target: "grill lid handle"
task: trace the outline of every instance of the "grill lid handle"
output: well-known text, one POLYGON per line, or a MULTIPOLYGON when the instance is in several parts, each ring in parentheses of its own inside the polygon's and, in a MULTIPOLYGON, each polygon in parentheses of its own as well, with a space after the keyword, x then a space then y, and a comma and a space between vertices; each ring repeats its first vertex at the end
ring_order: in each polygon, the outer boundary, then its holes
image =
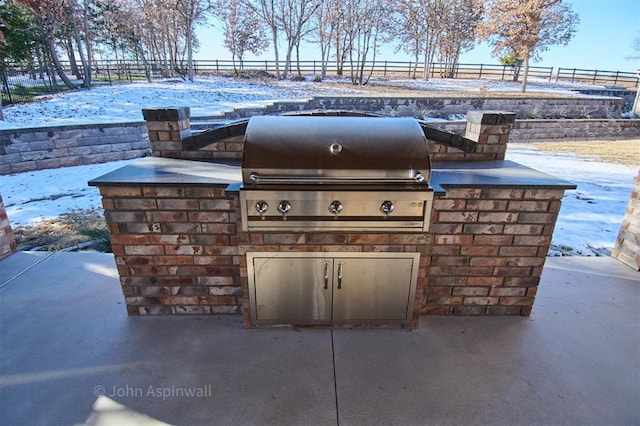
POLYGON ((413 178, 377 178, 371 177, 343 176, 339 177, 325 176, 320 177, 316 176, 292 176, 278 175, 262 176, 255 172, 249 174, 249 181, 254 184, 262 183, 269 184, 296 184, 321 183, 329 183, 336 184, 343 183, 347 184, 354 183, 376 183, 413 184, 417 183, 422 184, 426 183, 426 177, 421 173, 416 173, 413 178))

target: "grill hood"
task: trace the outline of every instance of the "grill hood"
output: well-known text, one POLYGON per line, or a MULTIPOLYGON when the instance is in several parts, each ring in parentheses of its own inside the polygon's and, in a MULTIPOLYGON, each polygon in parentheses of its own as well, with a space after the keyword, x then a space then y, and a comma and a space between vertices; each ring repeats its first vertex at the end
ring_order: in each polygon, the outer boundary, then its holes
POLYGON ((421 127, 416 120, 408 118, 311 116, 256 116, 251 118, 246 129, 242 167, 244 185, 291 184, 398 184, 414 186, 428 186, 430 171, 430 162, 427 142, 421 127))

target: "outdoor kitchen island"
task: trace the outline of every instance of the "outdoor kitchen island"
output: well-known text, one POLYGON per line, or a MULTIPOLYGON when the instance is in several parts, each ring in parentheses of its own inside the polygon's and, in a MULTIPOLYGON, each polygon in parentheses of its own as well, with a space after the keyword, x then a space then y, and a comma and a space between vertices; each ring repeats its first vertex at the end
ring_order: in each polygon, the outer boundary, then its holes
MULTIPOLYGON (((473 131, 480 135, 472 153, 465 153, 429 139, 432 161, 425 201, 411 202, 424 208, 425 223, 422 230, 395 228, 353 229, 332 225, 331 229, 287 230, 286 225, 274 230, 245 230, 241 200, 243 171, 238 160, 200 160, 156 157, 142 159, 89 182, 100 189, 128 315, 167 314, 243 314, 246 327, 276 324, 357 326, 362 325, 401 325, 411 328, 417 327, 420 315, 530 315, 564 190, 576 188, 571 183, 503 159, 512 116, 504 113, 470 114, 471 129, 466 135, 471 140, 473 131), (493 159, 488 159, 484 149, 501 146, 493 150, 493 159)), ((380 207, 383 217, 393 217, 395 204, 403 209, 391 190, 380 207)), ((282 222, 291 207, 281 203, 282 222)), ((147 117, 150 135, 154 126, 147 117)))

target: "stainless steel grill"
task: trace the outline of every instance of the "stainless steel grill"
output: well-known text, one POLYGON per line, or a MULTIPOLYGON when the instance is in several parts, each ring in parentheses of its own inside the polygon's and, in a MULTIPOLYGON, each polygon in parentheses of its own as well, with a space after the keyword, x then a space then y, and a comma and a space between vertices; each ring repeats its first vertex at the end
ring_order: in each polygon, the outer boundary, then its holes
POLYGON ((240 192, 243 231, 299 230, 304 231, 375 231, 422 232, 428 229, 433 193, 428 184, 431 171, 427 141, 418 122, 408 118, 296 116, 260 116, 251 118, 246 130, 242 167, 243 187, 240 192))

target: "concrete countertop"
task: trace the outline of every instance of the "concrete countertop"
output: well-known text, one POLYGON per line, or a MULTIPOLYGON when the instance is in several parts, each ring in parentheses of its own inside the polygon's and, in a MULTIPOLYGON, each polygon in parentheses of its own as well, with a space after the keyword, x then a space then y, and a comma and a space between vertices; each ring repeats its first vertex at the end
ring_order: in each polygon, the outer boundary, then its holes
MULTIPOLYGON (((89 181, 89 186, 164 185, 231 185, 230 192, 239 189, 242 178, 240 162, 208 162, 151 157, 146 157, 107 174, 89 181)), ((447 188, 466 187, 484 188, 517 187, 525 187, 567 189, 575 189, 577 185, 511 161, 497 161, 439 162, 432 163, 432 171, 430 183, 436 193, 446 193, 447 188)))
POLYGON ((207 162, 188 160, 153 157, 146 157, 132 162, 127 165, 102 176, 95 178, 87 183, 91 186, 113 186, 144 185, 154 186, 165 185, 179 186, 190 185, 227 185, 242 182, 240 162, 207 162))
POLYGON ((448 162, 433 162, 430 183, 436 193, 445 193, 447 188, 477 187, 484 188, 515 187, 526 187, 562 189, 577 189, 576 185, 570 182, 536 170, 515 162, 506 160, 488 161, 448 162))

